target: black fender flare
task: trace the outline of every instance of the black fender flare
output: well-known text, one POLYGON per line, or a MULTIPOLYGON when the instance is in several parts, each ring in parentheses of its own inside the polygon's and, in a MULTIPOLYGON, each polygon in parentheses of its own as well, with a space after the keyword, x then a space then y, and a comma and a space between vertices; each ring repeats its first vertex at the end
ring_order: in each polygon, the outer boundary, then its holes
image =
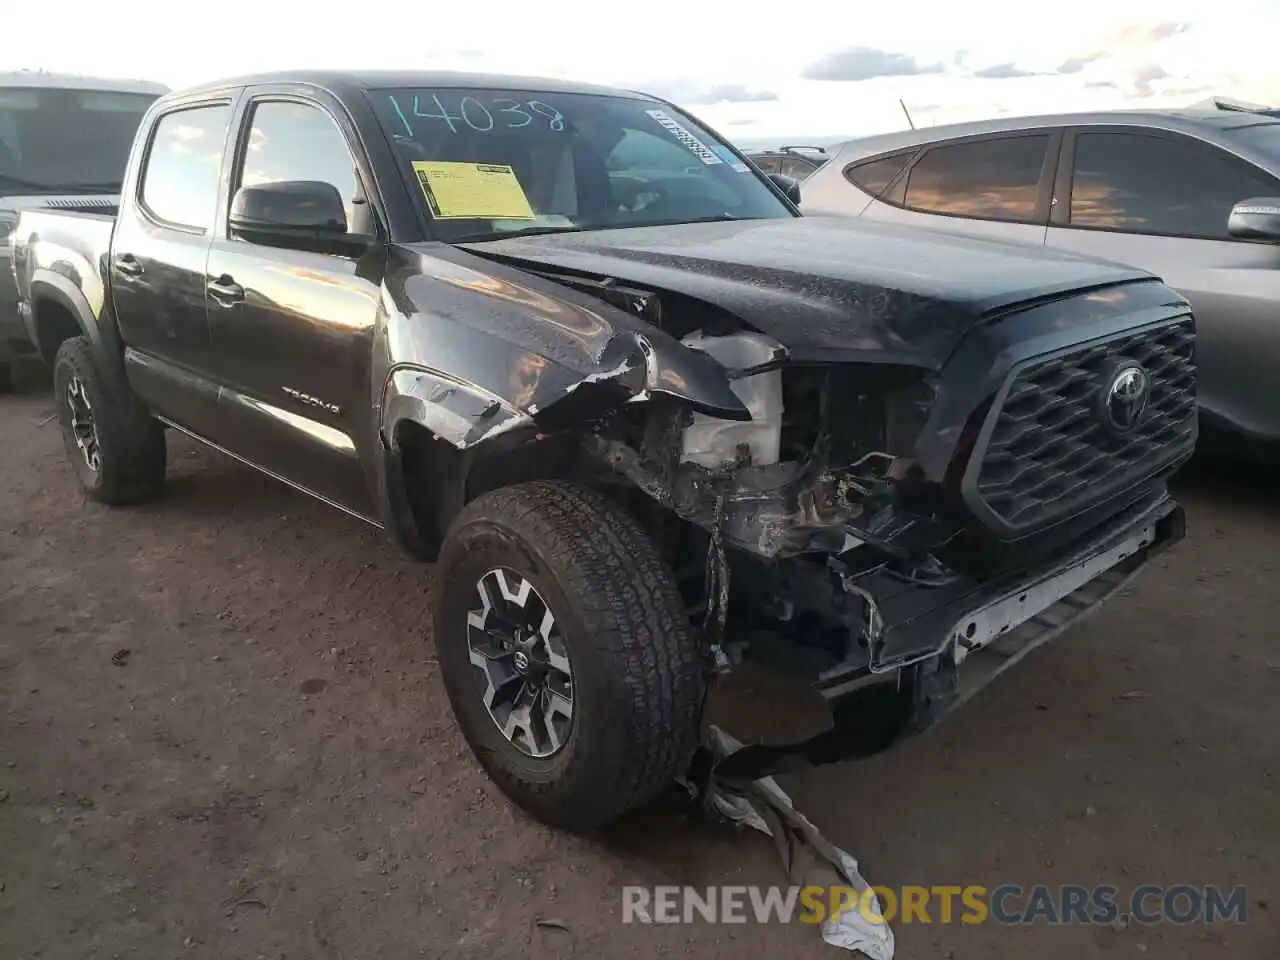
POLYGON ((391 368, 383 386, 378 434, 381 448, 381 462, 377 480, 383 525, 402 548, 419 559, 434 560, 450 523, 465 504, 468 475, 476 446, 509 434, 517 444, 535 430, 532 418, 505 401, 472 384, 465 383, 441 372, 409 364, 391 368), (432 447, 425 466, 431 488, 417 510, 413 509, 417 491, 410 490, 406 481, 404 439, 404 425, 411 424, 426 434, 432 447))
POLYGON ((104 288, 103 301, 97 314, 83 290, 69 278, 53 270, 43 268, 35 271, 30 282, 30 327, 28 331, 45 361, 51 366, 54 356, 44 356, 43 339, 39 335, 39 306, 43 301, 56 303, 70 314, 76 322, 82 335, 89 341, 95 359, 103 373, 118 386, 127 386, 122 356, 114 326, 105 322, 111 314, 108 292, 104 288))

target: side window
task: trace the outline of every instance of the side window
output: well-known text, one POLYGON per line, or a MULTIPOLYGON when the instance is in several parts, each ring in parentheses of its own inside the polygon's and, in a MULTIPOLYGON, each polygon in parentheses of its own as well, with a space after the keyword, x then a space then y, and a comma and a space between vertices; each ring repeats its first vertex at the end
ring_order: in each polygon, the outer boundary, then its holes
POLYGON ((909 152, 856 163, 845 170, 845 177, 866 193, 879 199, 913 154, 909 152))
POLYGON ((762 172, 769 174, 775 174, 781 172, 781 163, 779 159, 775 157, 760 158, 756 161, 762 172))
POLYGON ((781 161, 780 168, 781 173, 798 181, 802 181, 812 174, 818 167, 815 163, 803 158, 786 158, 781 161))
POLYGON ((147 211, 159 220, 185 228, 206 231, 213 225, 217 207, 220 171, 225 139, 231 117, 231 106, 224 104, 179 110, 163 115, 156 125, 142 178, 140 199, 147 211))
POLYGON ((702 165, 688 150, 673 142, 640 130, 629 129, 607 157, 607 167, 610 173, 642 174, 651 177, 655 175, 674 176, 699 173, 702 165))
POLYGON ((253 106, 249 136, 237 187, 283 181, 320 181, 333 185, 343 197, 348 225, 353 220, 353 202, 360 194, 356 165, 344 136, 332 118, 323 110, 313 105, 281 101, 262 101, 253 106))
POLYGON ((1276 183, 1214 147, 1189 140, 1124 133, 1081 133, 1077 138, 1069 221, 1072 226, 1098 228, 1127 232, 1228 239, 1227 226, 1231 207, 1243 199, 1280 192, 1276 183))
POLYGON ((908 173, 904 205, 913 210, 1000 221, 1035 222, 1040 181, 1050 139, 1047 133, 941 145, 928 149, 908 173))

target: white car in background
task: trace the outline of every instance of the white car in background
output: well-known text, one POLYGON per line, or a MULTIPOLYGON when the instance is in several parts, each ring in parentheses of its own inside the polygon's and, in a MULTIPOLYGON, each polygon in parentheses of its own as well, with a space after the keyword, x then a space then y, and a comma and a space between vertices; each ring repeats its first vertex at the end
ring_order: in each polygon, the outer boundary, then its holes
POLYGON ((0 74, 0 394, 11 389, 14 363, 37 355, 19 312, 10 257, 9 235, 21 211, 35 206, 109 213, 115 209, 128 155, 139 122, 152 102, 169 89, 161 84, 143 81, 104 79, 23 71, 0 74))

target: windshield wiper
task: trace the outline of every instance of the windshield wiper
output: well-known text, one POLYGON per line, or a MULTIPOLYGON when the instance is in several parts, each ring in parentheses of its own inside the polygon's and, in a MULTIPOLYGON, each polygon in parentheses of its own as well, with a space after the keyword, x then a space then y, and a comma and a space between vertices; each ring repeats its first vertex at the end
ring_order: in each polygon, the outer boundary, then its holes
POLYGON ((579 232, 583 230, 593 228, 576 225, 565 225, 534 225, 529 227, 483 233, 465 236, 452 241, 456 243, 466 243, 495 241, 517 236, 530 236, 542 234, 570 232, 579 232))
POLYGON ((454 239, 452 243, 471 243, 494 242, 509 238, 555 233, 608 231, 652 227, 678 226, 688 224, 720 222, 738 222, 757 218, 716 215, 707 217, 679 218, 633 222, 624 222, 590 223, 578 225, 540 226, 532 226, 526 229, 521 229, 472 235, 454 239))

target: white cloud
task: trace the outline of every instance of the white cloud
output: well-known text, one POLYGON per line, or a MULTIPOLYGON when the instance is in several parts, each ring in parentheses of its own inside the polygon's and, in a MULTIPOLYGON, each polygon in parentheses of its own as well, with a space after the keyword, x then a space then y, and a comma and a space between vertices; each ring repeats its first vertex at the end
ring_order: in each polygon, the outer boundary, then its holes
POLYGON ((553 76, 643 86, 674 95, 713 125, 738 138, 839 137, 902 127, 901 97, 923 124, 1009 113, 1028 113, 1188 102, 1211 91, 1255 101, 1280 102, 1280 62, 1271 48, 1280 31, 1280 5, 1273 0, 1233 0, 1225 18, 1199 0, 1075 0, 1069 20, 1047 29, 1043 8, 1007 0, 979 0, 962 6, 943 0, 916 0, 911 7, 853 4, 845 0, 810 0, 783 18, 749 16, 740 8, 675 0, 649 0, 631 17, 616 9, 606 17, 595 0, 532 4, 524 0, 489 0, 483 5, 374 6, 353 16, 288 0, 225 0, 199 5, 162 0, 133 0, 123 21, 117 7, 94 0, 61 0, 55 24, 38 4, 7 4, 0 70, 28 67, 109 76, 140 75, 176 86, 254 71, 296 68, 442 68, 553 76))

